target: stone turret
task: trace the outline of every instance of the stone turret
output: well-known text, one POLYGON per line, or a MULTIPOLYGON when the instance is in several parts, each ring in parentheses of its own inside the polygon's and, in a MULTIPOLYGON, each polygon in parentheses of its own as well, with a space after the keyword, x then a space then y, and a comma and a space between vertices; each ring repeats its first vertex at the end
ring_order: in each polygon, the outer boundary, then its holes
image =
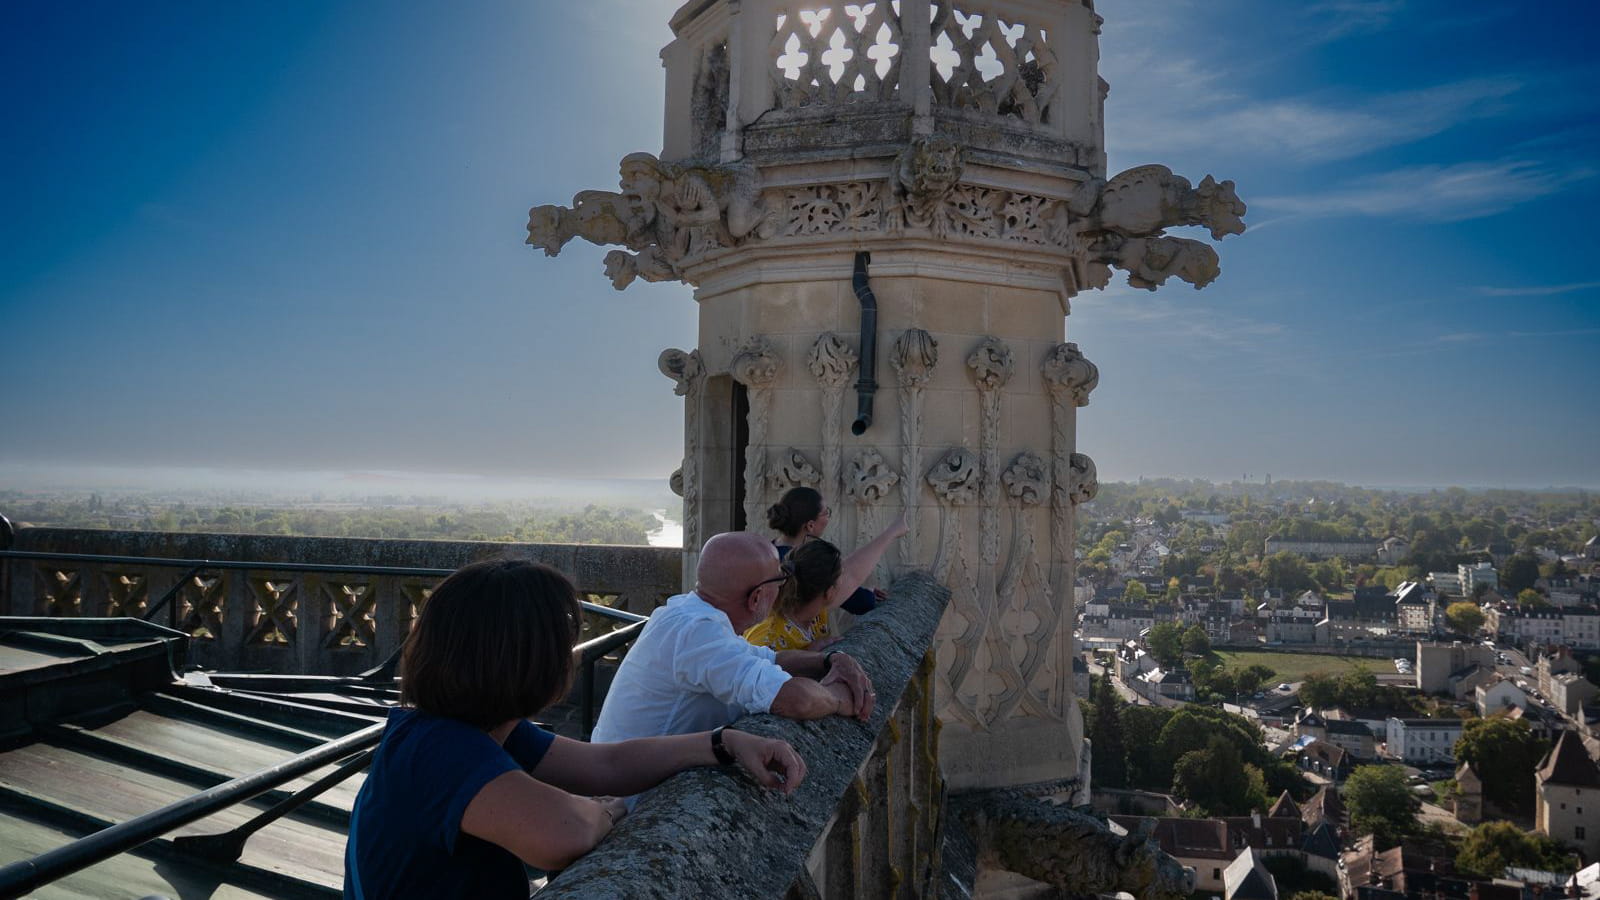
POLYGON ((623 156, 618 191, 581 191, 570 206, 538 205, 530 213, 528 241, 553 256, 573 237, 618 247, 605 256, 605 272, 619 290, 639 280, 693 284, 700 311, 698 348, 662 352, 660 366, 686 402, 684 462, 674 481, 685 501, 686 576, 702 541, 719 531, 763 528, 765 508, 793 484, 816 485, 835 512, 827 537, 848 549, 869 539, 903 510, 913 529, 885 561, 885 573, 927 568, 954 592, 935 643, 941 763, 952 790, 1021 787, 1042 795, 1082 791, 1083 728, 1072 689, 1074 536, 1077 506, 1096 495, 1096 464, 1077 449, 1077 414, 1099 381, 1098 369, 1064 333, 1072 295, 1106 285, 1116 268, 1136 287, 1152 289, 1174 277, 1200 288, 1218 276, 1218 256, 1208 243, 1164 235, 1167 226, 1204 224, 1214 238, 1242 232, 1244 207, 1228 181, 1191 182, 1158 165, 1106 177, 1103 132, 1104 81, 1097 76, 1099 19, 1090 0, 936 0, 932 4, 819 0, 693 0, 672 17, 675 40, 666 47, 666 132, 662 153, 623 156))

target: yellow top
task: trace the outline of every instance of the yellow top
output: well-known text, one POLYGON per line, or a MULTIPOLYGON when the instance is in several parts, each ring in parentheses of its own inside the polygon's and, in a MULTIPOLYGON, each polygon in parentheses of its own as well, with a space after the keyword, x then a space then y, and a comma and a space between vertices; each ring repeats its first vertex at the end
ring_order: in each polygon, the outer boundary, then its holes
POLYGON ((785 616, 776 612, 746 631, 744 637, 752 644, 769 647, 776 651, 807 649, 812 643, 826 639, 830 634, 828 610, 823 610, 810 624, 810 637, 799 627, 785 616))

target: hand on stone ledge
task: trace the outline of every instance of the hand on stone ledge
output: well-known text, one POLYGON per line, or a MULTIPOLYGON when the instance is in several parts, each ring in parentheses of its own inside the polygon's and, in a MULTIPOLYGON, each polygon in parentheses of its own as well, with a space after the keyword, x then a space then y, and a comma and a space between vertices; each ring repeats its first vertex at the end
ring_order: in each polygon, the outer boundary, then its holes
POLYGON ((875 696, 870 679, 857 661, 845 653, 834 653, 830 658, 830 667, 827 674, 819 682, 824 686, 841 684, 848 692, 850 711, 840 713, 846 715, 852 714, 864 723, 869 720, 875 705, 875 696))
POLYGON ((740 766, 764 787, 792 794, 804 780, 806 773, 805 762, 786 741, 761 737, 740 731, 724 730, 723 735, 724 744, 740 766))

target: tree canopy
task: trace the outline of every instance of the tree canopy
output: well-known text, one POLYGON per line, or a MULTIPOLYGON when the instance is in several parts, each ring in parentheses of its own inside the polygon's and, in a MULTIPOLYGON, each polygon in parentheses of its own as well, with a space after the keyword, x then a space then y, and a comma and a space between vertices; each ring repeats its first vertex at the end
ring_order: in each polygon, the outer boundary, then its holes
POLYGON ((1402 837, 1413 832, 1417 825, 1416 813, 1421 804, 1411 791, 1402 768, 1394 765, 1367 765, 1356 769, 1346 780, 1343 792, 1351 826, 1358 834, 1373 834, 1378 848, 1386 849, 1397 844, 1402 837))
POLYGON ((1464 873, 1487 879, 1503 877, 1507 865, 1550 871, 1569 871, 1572 864, 1570 853, 1559 844, 1545 835, 1527 831, 1508 821, 1492 821, 1475 826, 1463 839, 1456 860, 1457 869, 1464 873))
POLYGON ((1540 575, 1537 557, 1530 554, 1519 553, 1509 559, 1499 574, 1500 588, 1509 595, 1514 595, 1525 589, 1533 587, 1540 575))
POLYGON ((1465 601, 1460 601, 1449 605, 1446 609, 1445 614, 1446 624, 1456 633, 1465 636, 1475 635, 1483 626, 1486 620, 1486 616, 1476 604, 1465 601))
POLYGON ((1534 796, 1534 770, 1548 749, 1545 742, 1534 736, 1527 721, 1501 718, 1471 719, 1464 724, 1463 733, 1454 746, 1454 753, 1458 762, 1470 762, 1482 781, 1485 800, 1509 812, 1532 812, 1534 796))
POLYGON ((1146 638, 1146 644, 1150 652, 1163 666, 1174 667, 1181 663, 1183 656, 1183 629, 1181 625, 1169 621, 1158 623, 1151 627, 1146 638))

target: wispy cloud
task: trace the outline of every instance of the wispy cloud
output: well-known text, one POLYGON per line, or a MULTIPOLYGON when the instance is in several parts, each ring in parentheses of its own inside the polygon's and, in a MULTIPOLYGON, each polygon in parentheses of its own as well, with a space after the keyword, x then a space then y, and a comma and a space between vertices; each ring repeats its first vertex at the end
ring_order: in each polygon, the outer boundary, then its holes
MULTIPOLYGON (((1509 109, 1509 101, 1523 89, 1524 81, 1513 77, 1475 78, 1418 89, 1344 100, 1315 95, 1278 98, 1251 98, 1216 84, 1217 74, 1192 59, 1160 58, 1166 51, 1151 49, 1132 84, 1112 83, 1133 95, 1129 104, 1112 100, 1106 117, 1112 145, 1135 152, 1176 151, 1226 144, 1235 153, 1254 156, 1291 157, 1304 163, 1344 159, 1428 138, 1468 121, 1492 117, 1509 109)), ((1111 97, 1120 99, 1115 87, 1111 97)))
POLYGON ((1556 285, 1503 287, 1491 286, 1481 286, 1476 289, 1482 295, 1496 297, 1526 297, 1551 296, 1593 289, 1600 288, 1600 280, 1556 285))
POLYGON ((1194 355, 1204 357, 1229 356, 1244 351, 1263 349, 1272 339, 1283 335, 1286 330, 1282 324, 1242 315, 1185 299, 1180 291, 1175 297, 1172 285, 1155 294, 1118 284, 1101 291, 1081 294, 1073 299, 1075 321, 1103 325, 1113 329, 1137 332, 1141 339, 1167 346, 1183 347, 1194 355))
POLYGON ((1308 217, 1365 216, 1437 222, 1462 221, 1497 214, 1520 204, 1554 193, 1573 183, 1592 177, 1595 170, 1583 165, 1565 167, 1532 160, 1505 160, 1406 167, 1351 180, 1342 186, 1321 192, 1256 198, 1260 207, 1308 217))
POLYGON ((1332 40, 1351 34, 1376 32, 1387 29, 1407 5, 1406 0, 1320 0, 1307 5, 1305 12, 1312 25, 1317 28, 1323 40, 1332 40))

